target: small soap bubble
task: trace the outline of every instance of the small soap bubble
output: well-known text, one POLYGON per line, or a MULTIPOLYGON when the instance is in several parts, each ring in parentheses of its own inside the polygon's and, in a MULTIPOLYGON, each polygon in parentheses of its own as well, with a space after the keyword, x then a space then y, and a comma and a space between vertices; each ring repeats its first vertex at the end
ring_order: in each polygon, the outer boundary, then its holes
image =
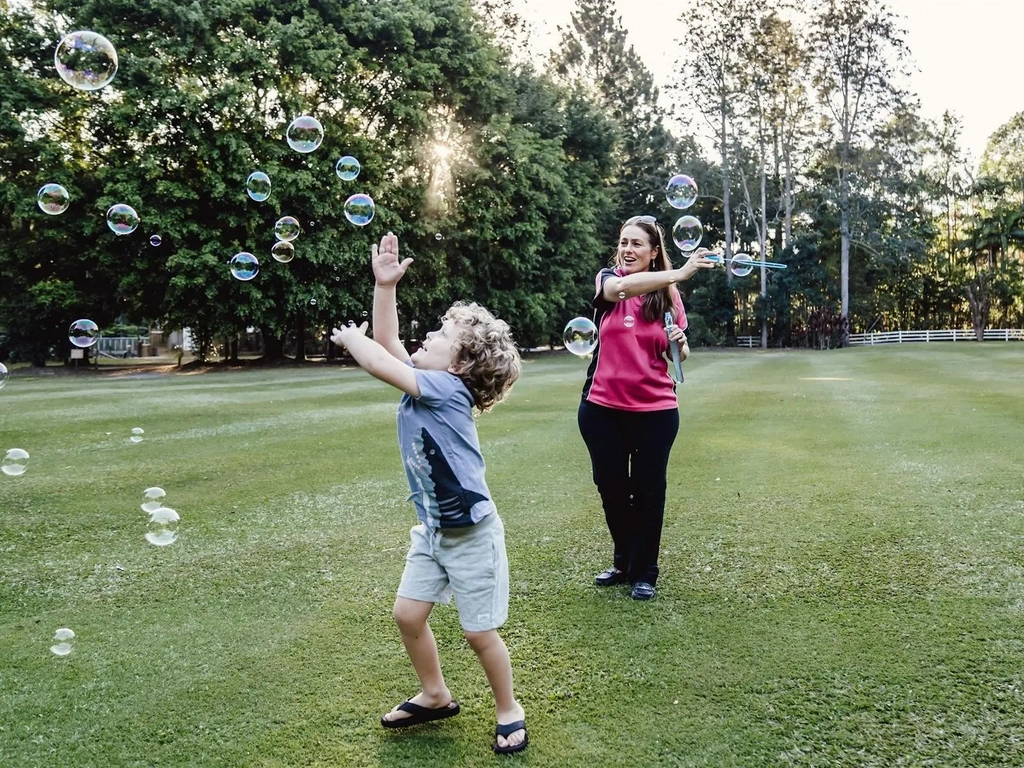
POLYGON ((134 443, 138 443, 143 441, 144 437, 144 429, 137 427, 136 428, 132 428, 131 433, 129 440, 134 443))
POLYGON ((635 318, 631 315, 626 315, 623 319, 623 323, 625 327, 630 328, 634 326, 635 322, 635 318))
POLYGON ((733 260, 729 262, 729 268, 732 274, 737 277, 744 277, 749 275, 754 269, 753 259, 749 254, 743 253, 737 253, 732 256, 733 260))
POLYGON ((364 310, 363 312, 362 310, 361 317, 364 319, 368 318, 368 312, 364 310))
POLYGON ((440 233, 436 233, 434 236, 435 240, 440 241, 443 239, 442 234, 440 233))
POLYGON ((154 234, 149 238, 149 242, 151 246, 156 247, 160 246, 162 243, 162 237, 158 234, 154 234))
POLYGON ((148 529, 145 535, 145 539, 155 546, 166 546, 174 542, 178 538, 177 527, 180 517, 176 511, 168 507, 160 506, 149 513, 148 529))
POLYGON ((618 295, 619 300, 625 300, 626 298, 626 294, 624 291, 620 291, 618 295))
POLYGON ((598 331, 596 325, 587 317, 578 317, 569 321, 565 327, 563 337, 565 348, 573 354, 582 357, 592 353, 597 344, 598 338, 598 331))
POLYGON ((288 127, 286 133, 286 141, 292 149, 303 154, 312 152, 320 146, 324 138, 324 130, 322 125, 315 117, 304 115, 294 119, 288 127))
POLYGON ((49 648, 53 654, 59 656, 68 656, 73 650, 73 641, 75 637, 74 631, 68 628, 60 628, 55 631, 53 638, 53 645, 49 648))
POLYGON ((317 299, 315 298, 311 298, 309 302, 309 304, 314 306, 317 305, 317 299))
POLYGON ((703 236, 703 227, 700 221, 697 217, 690 215, 686 215, 678 219, 675 223, 672 230, 672 237, 674 242, 681 251, 686 252, 690 252, 697 248, 703 236))
POLYGON ((351 156, 346 155, 342 157, 336 162, 335 169, 337 176, 344 181, 351 181, 357 178, 361 170, 361 166, 358 160, 351 156))
POLYGON ((153 486, 144 490, 144 502, 140 505, 142 510, 148 514, 152 513, 163 506, 163 500, 166 496, 166 492, 162 488, 153 486))
POLYGON ((66 211, 69 206, 70 198, 66 189, 61 185, 54 183, 49 183, 42 186, 37 193, 37 203, 40 209, 45 213, 49 215, 58 215, 66 211))
POLYGON ((283 263, 289 263, 294 257, 294 246, 291 242, 283 240, 279 240, 272 246, 271 253, 272 257, 277 261, 283 263))
POLYGON ((680 174, 672 177, 669 181, 666 188, 666 197, 668 202, 673 208, 680 209, 686 209, 693 205, 698 196, 698 188, 696 182, 689 176, 680 174))
POLYGON ((2 363, 0 363, 0 389, 2 389, 7 382, 9 376, 9 372, 7 367, 2 363))
POLYGON ((88 348, 94 346, 97 342, 99 338, 99 329, 96 323, 88 319, 80 319, 75 321, 70 325, 68 333, 70 342, 75 346, 81 348, 88 348))
POLYGON ((110 83, 118 69, 118 57, 115 48, 107 38, 95 32, 82 30, 69 33, 62 38, 55 51, 54 59, 56 71, 63 80, 78 90, 89 91, 97 90, 110 83))
POLYGON ((0 471, 9 476, 20 476, 26 472, 29 455, 27 451, 19 448, 13 448, 6 451, 5 455, 0 465, 0 471))
POLYGON ((259 272, 259 266, 258 261, 253 254, 246 252, 240 252, 232 257, 229 263, 232 276, 241 281, 248 281, 253 279, 259 272))
POLYGON ((364 226, 370 223, 374 216, 375 212, 375 205, 370 195, 359 193, 351 196, 347 199, 344 205, 344 214, 348 221, 353 224, 359 226, 364 226))
POLYGON ((139 224, 139 218, 137 212, 130 206, 126 204, 121 203, 113 205, 109 208, 106 214, 106 219, 108 226, 115 235, 121 236, 130 234, 135 231, 139 224))
POLYGON ((271 190, 271 182, 269 176, 265 173, 261 171, 254 171, 248 177, 246 183, 246 190, 248 195, 253 201, 262 202, 269 198, 271 190))
POLYGON ((300 234, 301 228, 297 218, 290 216, 284 216, 275 223, 275 237, 280 241, 285 241, 289 242, 295 239, 300 234))

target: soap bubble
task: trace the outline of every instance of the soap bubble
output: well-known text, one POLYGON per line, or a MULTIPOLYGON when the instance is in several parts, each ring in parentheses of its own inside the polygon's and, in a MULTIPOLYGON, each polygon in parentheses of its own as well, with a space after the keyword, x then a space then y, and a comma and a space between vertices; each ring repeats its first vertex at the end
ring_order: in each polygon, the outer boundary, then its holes
POLYGON ((317 300, 316 298, 312 298, 309 300, 309 304, 313 306, 317 305, 317 300))
POLYGON ((0 389, 2 389, 6 383, 9 376, 9 372, 6 366, 2 363, 0 363, 0 389))
POLYGON ((114 205, 109 208, 106 214, 106 219, 108 226, 115 235, 123 236, 131 233, 135 231, 139 224, 139 217, 135 210, 129 205, 120 203, 114 205))
POLYGON ((55 183, 49 183, 42 186, 37 193, 37 203, 40 209, 45 213, 49 215, 58 215, 66 211, 69 205, 70 199, 68 192, 63 186, 55 183))
POLYGON ((275 223, 275 237, 281 241, 292 241, 300 234, 301 228, 297 218, 290 216, 284 216, 275 223))
POLYGON ((73 650, 73 641, 75 637, 74 631, 68 628, 60 628, 55 631, 53 639, 54 645, 51 645, 50 649, 52 653, 58 656, 68 656, 73 650))
POLYGON ((335 170, 338 177, 345 181, 351 181, 357 178, 361 169, 361 165, 357 159, 347 155, 340 158, 336 163, 335 170))
POLYGON ((626 315, 623 319, 623 323, 625 327, 630 328, 634 326, 635 322, 635 318, 631 315, 626 315))
POLYGON ((156 247, 160 246, 162 243, 162 237, 158 234, 154 234, 149 238, 149 242, 151 246, 156 247))
POLYGON ((56 70, 61 78, 76 89, 87 91, 99 90, 112 80, 118 69, 118 59, 115 47, 103 36, 93 31, 74 31, 64 36, 56 48, 54 59, 56 70))
POLYGON ((288 127, 286 133, 286 141, 292 149, 301 153, 309 153, 317 149, 321 144, 324 138, 324 130, 322 125, 315 117, 304 115, 294 119, 288 127))
POLYGON ((276 261, 283 263, 289 263, 294 257, 294 246, 291 242, 283 240, 279 240, 272 245, 271 254, 276 261))
POLYGON ((596 325, 589 319, 585 317, 578 317, 569 321, 565 327, 563 334, 563 340, 566 349, 577 356, 589 355, 597 345, 598 337, 598 331, 596 325))
POLYGON ((687 215, 678 219, 675 223, 672 230, 672 237, 674 242, 679 249, 684 252, 690 252, 697 248, 703 236, 703 227, 700 221, 697 217, 691 215, 687 215))
POLYGON ((253 279, 259 272, 259 266, 258 261, 253 254, 246 252, 241 252, 234 255, 229 262, 232 276, 241 281, 248 281, 253 279))
POLYGON ((440 233, 436 233, 434 237, 435 237, 435 240, 440 241, 442 240, 442 234, 440 233))
POLYGON ((99 338, 99 329, 96 323, 88 319, 80 319, 75 321, 70 325, 68 333, 70 342, 75 346, 81 348, 88 348, 94 346, 97 342, 99 338))
POLYGON ((271 182, 269 176, 265 173, 261 171, 254 171, 248 177, 246 183, 246 190, 249 197, 256 202, 263 202, 270 196, 271 188, 271 182))
POLYGON ((145 537, 150 543, 156 546, 166 546, 174 542, 178 538, 177 527, 180 517, 176 511, 167 507, 160 506, 152 511, 149 518, 147 531, 145 537))
POLYGON ((9 476, 21 476, 26 470, 29 453, 19 448, 13 448, 6 451, 5 455, 0 465, 0 471, 9 476))
POLYGON ((737 277, 744 277, 749 275, 754 269, 753 259, 749 254, 743 253, 737 253, 733 255, 733 260, 728 262, 731 273, 737 277))
POLYGON ((136 428, 132 428, 131 433, 129 440, 134 443, 143 442, 144 429, 137 427, 136 428))
POLYGON ((349 222, 358 226, 365 226, 373 219, 375 212, 375 205, 370 195, 359 193, 351 196, 347 199, 344 205, 344 214, 349 222))
POLYGON ((669 181, 666 188, 666 197, 669 204, 676 209, 686 209, 693 205, 698 196, 698 190, 696 182, 689 176, 680 174, 672 177, 669 181))
POLYGON ((144 501, 140 506, 143 511, 150 514, 164 505, 162 500, 166 497, 166 493, 162 488, 153 486, 144 490, 144 501))

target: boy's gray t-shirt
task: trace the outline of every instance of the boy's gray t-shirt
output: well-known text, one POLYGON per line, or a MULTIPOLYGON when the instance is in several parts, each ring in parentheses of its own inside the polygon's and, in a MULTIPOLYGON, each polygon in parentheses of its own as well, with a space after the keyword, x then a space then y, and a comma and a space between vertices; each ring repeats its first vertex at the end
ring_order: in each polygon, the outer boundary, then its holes
POLYGON ((472 413, 473 399, 468 389, 458 377, 446 371, 414 369, 420 393, 419 399, 404 394, 399 407, 397 419, 400 448, 411 491, 409 498, 414 502, 419 520, 430 528, 447 528, 473 525, 496 511, 485 481, 485 466, 472 413))

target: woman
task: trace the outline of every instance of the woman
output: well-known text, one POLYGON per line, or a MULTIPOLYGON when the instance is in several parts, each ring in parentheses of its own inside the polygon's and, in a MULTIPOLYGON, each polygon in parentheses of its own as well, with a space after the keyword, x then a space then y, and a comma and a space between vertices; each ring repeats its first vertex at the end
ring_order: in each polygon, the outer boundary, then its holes
POLYGON ((630 582, 632 599, 645 600, 654 597, 659 570, 657 561, 664 515, 668 458, 679 427, 678 403, 666 356, 671 340, 679 343, 681 360, 690 354, 685 333, 685 313, 675 283, 690 279, 701 268, 714 268, 717 264, 705 257, 706 249, 699 249, 680 269, 673 269, 666 250, 662 229, 653 216, 633 216, 622 225, 613 267, 602 270, 597 276, 594 303, 600 339, 588 371, 578 415, 579 429, 591 456, 594 481, 598 488, 614 548, 612 567, 594 578, 598 587, 630 582), (665 313, 671 313, 674 322, 666 329, 665 313))

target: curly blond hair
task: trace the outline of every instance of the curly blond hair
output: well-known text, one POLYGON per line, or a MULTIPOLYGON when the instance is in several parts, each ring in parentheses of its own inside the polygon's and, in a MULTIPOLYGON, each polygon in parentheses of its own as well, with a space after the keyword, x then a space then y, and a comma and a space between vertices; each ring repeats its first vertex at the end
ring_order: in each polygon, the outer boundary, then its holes
POLYGON ((521 373, 521 358, 512 336, 510 327, 505 321, 498 319, 482 306, 474 302, 458 302, 452 305, 446 313, 442 321, 452 320, 458 329, 453 362, 453 367, 473 397, 476 408, 481 412, 488 410, 504 398, 521 373))

